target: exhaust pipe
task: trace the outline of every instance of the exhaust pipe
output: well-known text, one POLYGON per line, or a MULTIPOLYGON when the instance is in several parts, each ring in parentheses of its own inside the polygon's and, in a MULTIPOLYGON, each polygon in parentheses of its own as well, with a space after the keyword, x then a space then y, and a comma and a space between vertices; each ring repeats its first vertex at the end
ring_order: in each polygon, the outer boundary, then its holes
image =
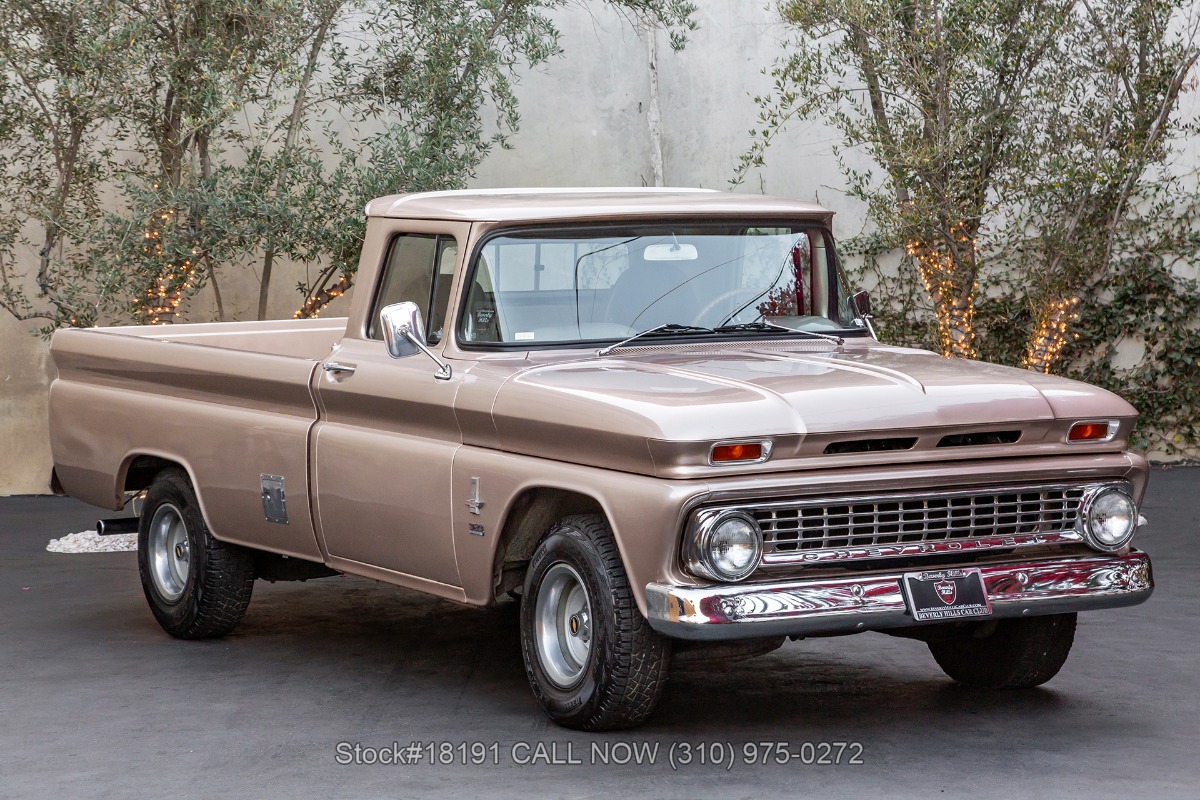
POLYGON ((139 530, 139 517, 128 517, 126 518, 102 519, 97 521, 96 528, 98 535, 102 536, 135 533, 139 530))

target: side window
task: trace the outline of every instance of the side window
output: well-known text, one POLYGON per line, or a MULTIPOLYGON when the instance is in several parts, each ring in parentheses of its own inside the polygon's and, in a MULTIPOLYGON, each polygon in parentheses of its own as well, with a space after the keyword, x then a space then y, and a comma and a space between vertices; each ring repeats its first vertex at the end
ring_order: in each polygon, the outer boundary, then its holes
POLYGON ((367 331, 370 338, 382 340, 383 335, 379 320, 379 312, 388 305, 407 301, 416 302, 421 309, 430 344, 440 341, 451 288, 458 247, 453 237, 422 234, 400 234, 393 239, 387 254, 383 276, 370 318, 367 331))

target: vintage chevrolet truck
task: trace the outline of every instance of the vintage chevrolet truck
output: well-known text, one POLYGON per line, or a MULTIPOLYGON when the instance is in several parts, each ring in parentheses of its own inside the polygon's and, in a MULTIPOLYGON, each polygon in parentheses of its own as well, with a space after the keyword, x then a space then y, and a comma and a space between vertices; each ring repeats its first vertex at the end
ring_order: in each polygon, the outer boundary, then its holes
POLYGON ((1073 643, 1078 611, 1140 604, 1153 590, 1149 558, 1132 547, 1148 464, 1126 446, 1137 412, 1118 396, 1071 380, 883 344, 874 335, 866 293, 850 294, 835 255, 829 210, 788 200, 696 189, 451 191, 393 196, 372 201, 349 318, 59 330, 51 347, 58 373, 49 393, 55 489, 107 509, 134 507, 137 517, 101 521, 106 531, 137 531, 141 582, 152 613, 167 633, 184 639, 222 636, 243 618, 255 579, 300 579, 349 572, 481 607, 518 599, 523 660, 538 704, 557 723, 589 731, 634 726, 649 716, 663 690, 672 658, 747 658, 794 638, 878 631, 923 641, 950 678, 976 688, 1021 688, 1043 684, 1060 670, 1073 643))

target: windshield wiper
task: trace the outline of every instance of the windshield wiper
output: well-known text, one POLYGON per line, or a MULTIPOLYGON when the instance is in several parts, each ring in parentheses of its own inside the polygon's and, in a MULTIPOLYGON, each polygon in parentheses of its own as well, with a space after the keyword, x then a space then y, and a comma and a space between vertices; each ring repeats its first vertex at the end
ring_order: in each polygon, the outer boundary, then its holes
POLYGON ((607 356, 615 350, 641 338, 656 335, 662 335, 732 333, 754 331, 771 331, 778 330, 806 335, 833 342, 839 345, 844 344, 844 339, 840 336, 793 328, 766 321, 751 322, 723 325, 715 328, 675 323, 667 323, 645 330, 598 351, 598 356, 607 356))
POLYGON ((745 331, 764 331, 779 330, 808 335, 834 342, 839 345, 844 344, 844 339, 840 336, 820 333, 803 329, 793 328, 763 320, 758 321, 723 325, 713 329, 714 332, 723 333, 745 331))
POLYGON ((667 323, 647 329, 598 351, 598 356, 606 356, 618 348, 640 338, 652 335, 667 335, 697 333, 715 333, 714 329, 698 326, 675 323, 667 323))

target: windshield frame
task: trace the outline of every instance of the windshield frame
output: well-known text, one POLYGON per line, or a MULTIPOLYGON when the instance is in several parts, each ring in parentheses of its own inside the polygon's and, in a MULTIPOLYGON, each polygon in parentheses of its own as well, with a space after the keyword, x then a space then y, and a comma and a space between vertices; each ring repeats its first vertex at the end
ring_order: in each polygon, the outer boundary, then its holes
MULTIPOLYGON (((459 287, 452 330, 454 346, 463 352, 520 352, 546 350, 593 349, 621 341, 623 337, 537 341, 490 342, 464 339, 464 323, 470 293, 485 247, 496 238, 544 233, 565 234, 577 232, 598 237, 610 230, 614 236, 635 227, 686 226, 691 229, 710 227, 727 232, 732 226, 745 235, 745 230, 764 227, 789 227, 804 231, 815 231, 823 237, 839 291, 844 293, 853 315, 858 318, 829 223, 814 218, 738 217, 715 218, 681 217, 630 218, 588 222, 573 221, 536 223, 497 227, 488 231, 475 242, 468 253, 459 287)), ((735 341, 798 338, 810 340, 800 334, 777 331, 748 331, 672 333, 653 337, 654 344, 702 340, 735 341)), ((847 338, 871 336, 864 326, 839 327, 830 319, 831 327, 820 332, 847 338)))

